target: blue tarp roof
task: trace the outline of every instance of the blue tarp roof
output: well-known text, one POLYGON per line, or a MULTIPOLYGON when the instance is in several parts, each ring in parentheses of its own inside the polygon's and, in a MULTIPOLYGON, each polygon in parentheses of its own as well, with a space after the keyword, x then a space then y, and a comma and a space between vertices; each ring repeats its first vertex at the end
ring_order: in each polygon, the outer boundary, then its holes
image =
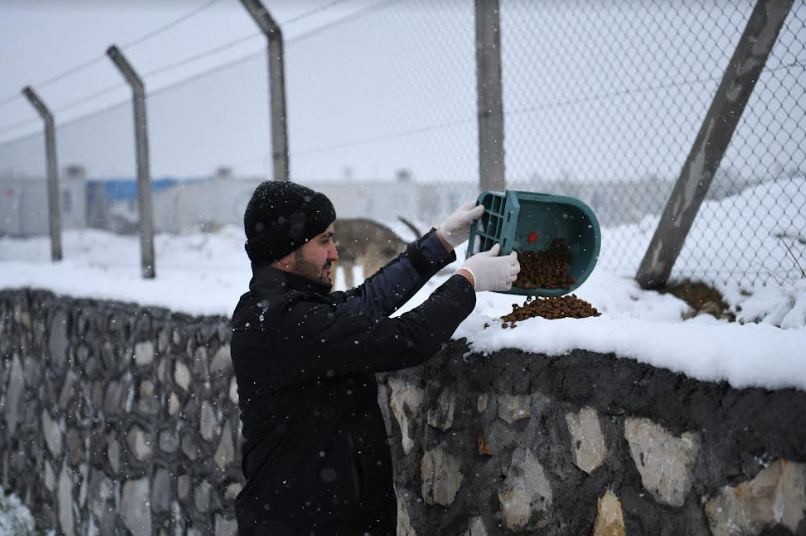
MULTIPOLYGON (((105 179, 86 179, 88 189, 102 189, 105 197, 109 202, 114 202, 130 200, 135 200, 137 197, 137 181, 133 178, 117 178, 105 179)), ((151 179, 151 188, 152 192, 163 190, 175 186, 179 183, 188 183, 197 182, 204 179, 188 179, 184 178, 180 179, 168 177, 151 179)))

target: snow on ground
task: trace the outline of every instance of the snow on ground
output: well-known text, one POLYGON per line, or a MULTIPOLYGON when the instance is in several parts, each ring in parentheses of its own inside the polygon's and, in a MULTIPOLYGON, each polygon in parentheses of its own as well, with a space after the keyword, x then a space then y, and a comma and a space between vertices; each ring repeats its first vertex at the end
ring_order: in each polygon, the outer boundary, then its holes
MULTIPOLYGON (((34 519, 30 512, 17 496, 13 494, 6 495, 1 485, 0 488, 0 536, 36 536, 34 519)), ((47 536, 52 536, 53 531, 50 531, 47 536)))
MULTIPOLYGON (((486 292, 478 294, 475 312, 461 325, 454 336, 467 338, 473 351, 490 352, 507 347, 559 356, 576 348, 614 354, 709 381, 727 380, 735 387, 757 386, 772 389, 793 387, 806 391, 806 279, 744 289, 728 284, 717 285, 740 322, 734 324, 705 315, 683 320, 688 305, 671 295, 641 290, 632 278, 598 268, 575 294, 595 306, 603 315, 597 318, 553 320, 537 318, 519 322, 517 329, 501 329, 499 317, 510 312, 512 303, 523 304, 523 297, 486 292)), ((49 240, 45 237, 23 240, 0 238, 0 288, 43 288, 68 296, 133 302, 196 315, 230 315, 240 295, 247 290, 251 272, 243 246, 243 231, 231 225, 216 233, 178 236, 158 235, 155 240, 157 279, 144 281, 140 276, 138 239, 90 230, 63 233, 64 262, 53 264, 49 262, 49 240)), ((647 223, 603 231, 602 257, 611 254, 606 247, 617 235, 620 240, 638 242, 646 235, 647 223)), ((397 315, 417 306, 461 264, 465 247, 457 251, 460 258, 450 269, 432 279, 397 315)), ((797 214, 791 220, 795 226, 780 231, 803 235, 806 227, 797 214)), ((335 289, 343 289, 343 273, 337 271, 335 289)), ((397 223, 389 222, 402 236, 409 238, 397 223)), ((717 211, 710 203, 703 214, 717 211)), ((752 225, 772 228, 756 219, 752 225)), ((804 249, 801 244, 795 252, 802 258, 804 249)), ((781 219, 781 214, 769 213, 768 217, 781 219)), ((793 187, 786 183, 781 186, 786 192, 793 187)), ((702 263, 715 262, 707 257, 702 263)))

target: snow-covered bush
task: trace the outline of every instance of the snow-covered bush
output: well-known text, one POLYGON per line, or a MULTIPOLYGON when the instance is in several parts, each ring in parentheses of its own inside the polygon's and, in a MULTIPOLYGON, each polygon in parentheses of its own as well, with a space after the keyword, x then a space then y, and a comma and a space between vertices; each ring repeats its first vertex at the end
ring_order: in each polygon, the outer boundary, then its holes
POLYGON ((35 530, 34 520, 29 510, 24 506, 15 494, 6 495, 1 486, 0 488, 0 536, 34 536, 37 534, 35 530))

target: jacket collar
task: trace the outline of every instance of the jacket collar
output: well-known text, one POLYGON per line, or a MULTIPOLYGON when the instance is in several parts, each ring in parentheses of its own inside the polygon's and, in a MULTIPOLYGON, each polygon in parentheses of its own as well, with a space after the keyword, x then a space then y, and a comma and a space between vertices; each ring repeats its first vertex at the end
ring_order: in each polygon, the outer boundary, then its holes
POLYGON ((250 292, 261 294, 273 294, 286 292, 290 290, 294 290, 306 292, 312 292, 323 295, 329 295, 332 289, 331 285, 323 285, 297 274, 287 272, 268 266, 258 266, 252 265, 253 276, 249 284, 250 292))

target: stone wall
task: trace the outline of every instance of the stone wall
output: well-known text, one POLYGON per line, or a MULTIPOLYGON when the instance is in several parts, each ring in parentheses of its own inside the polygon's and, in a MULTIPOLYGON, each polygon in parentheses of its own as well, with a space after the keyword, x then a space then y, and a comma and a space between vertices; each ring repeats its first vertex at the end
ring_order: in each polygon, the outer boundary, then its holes
POLYGON ((136 536, 236 534, 232 502, 243 483, 239 468, 239 421, 229 353, 227 318, 194 318, 152 308, 145 309, 135 305, 60 298, 44 291, 1 291, 0 300, 0 483, 20 496, 34 514, 39 529, 53 528, 64 535, 129 534, 136 536))
MULTIPOLYGON (((390 431, 399 500, 400 536, 470 536, 523 534, 652 535, 806 534, 806 393, 793 391, 735 390, 724 384, 703 383, 615 356, 578 352, 557 359, 510 350, 487 356, 469 353, 463 341, 454 341, 422 367, 380 376, 380 400, 390 431)), ((136 305, 57 297, 46 291, 0 291, 0 482, 27 502, 40 526, 68 535, 123 534, 165 536, 235 535, 233 500, 243 483, 239 467, 240 432, 226 318, 196 318, 136 305)))
POLYGON ((417 368, 383 377, 389 410, 401 523, 400 535, 476 536, 514 534, 565 535, 709 535, 806 534, 806 393, 792 390, 734 389, 727 385, 701 382, 627 359, 581 351, 555 358, 508 350, 485 356, 468 353, 465 343, 454 341, 431 361, 417 368))

